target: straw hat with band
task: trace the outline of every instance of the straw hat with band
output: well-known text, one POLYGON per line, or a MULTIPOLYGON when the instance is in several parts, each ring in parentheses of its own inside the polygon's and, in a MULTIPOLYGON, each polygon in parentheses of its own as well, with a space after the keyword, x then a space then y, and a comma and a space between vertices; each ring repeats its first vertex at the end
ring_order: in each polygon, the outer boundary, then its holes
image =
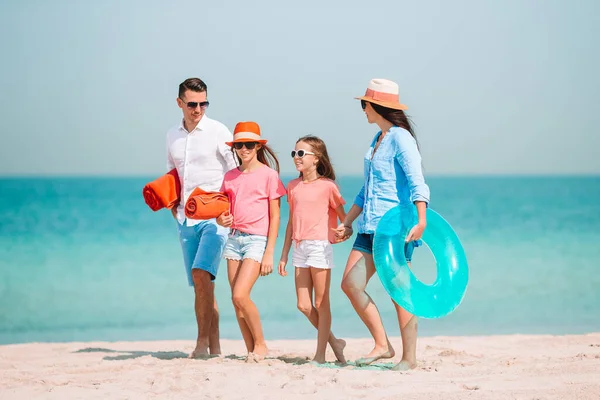
POLYGON ((261 134, 259 125, 255 122, 250 121, 240 122, 235 126, 233 136, 233 141, 225 143, 231 147, 234 143, 245 142, 255 142, 259 143, 263 145, 267 143, 267 140, 261 139, 261 134))
POLYGON ((372 79, 369 83, 364 96, 354 98, 357 99, 367 101, 384 107, 399 110, 405 110, 409 108, 407 106, 399 102, 399 86, 395 82, 385 79, 372 79))

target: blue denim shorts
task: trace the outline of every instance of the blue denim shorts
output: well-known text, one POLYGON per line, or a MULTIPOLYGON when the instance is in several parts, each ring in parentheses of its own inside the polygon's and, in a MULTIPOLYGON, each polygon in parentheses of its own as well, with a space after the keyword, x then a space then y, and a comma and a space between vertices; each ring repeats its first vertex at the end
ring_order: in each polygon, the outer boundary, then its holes
POLYGON ((213 281, 215 280, 222 256, 223 249, 227 240, 228 229, 217 225, 215 219, 203 220, 196 225, 188 226, 186 220, 183 225, 178 223, 179 236, 182 249, 185 267, 189 285, 193 287, 192 269, 200 269, 209 272, 213 281))
MULTIPOLYGON (((373 244, 374 234, 366 234, 358 233, 352 248, 361 252, 369 254, 372 254, 373 250, 373 244)), ((414 252, 414 247, 419 246, 413 240, 412 242, 406 243, 404 248, 406 260, 409 262, 412 260, 413 250, 414 252)))
POLYGON ((267 242, 267 237, 260 235, 250 234, 236 230, 229 235, 223 254, 223 258, 230 260, 238 260, 240 261, 248 258, 261 263, 266 248, 267 242))

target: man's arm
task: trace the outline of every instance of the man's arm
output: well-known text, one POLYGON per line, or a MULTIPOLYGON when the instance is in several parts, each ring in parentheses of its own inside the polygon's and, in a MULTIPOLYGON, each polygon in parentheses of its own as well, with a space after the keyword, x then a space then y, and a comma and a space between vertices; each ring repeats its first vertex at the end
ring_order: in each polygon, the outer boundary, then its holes
POLYGON ((228 171, 237 167, 237 163, 236 161, 231 147, 225 143, 233 140, 233 136, 231 132, 225 127, 223 129, 223 133, 220 138, 222 138, 218 144, 219 154, 221 155, 227 166, 228 171))
POLYGON ((167 133, 166 142, 167 164, 167 171, 170 171, 175 168, 175 164, 172 158, 170 151, 170 141, 167 133))

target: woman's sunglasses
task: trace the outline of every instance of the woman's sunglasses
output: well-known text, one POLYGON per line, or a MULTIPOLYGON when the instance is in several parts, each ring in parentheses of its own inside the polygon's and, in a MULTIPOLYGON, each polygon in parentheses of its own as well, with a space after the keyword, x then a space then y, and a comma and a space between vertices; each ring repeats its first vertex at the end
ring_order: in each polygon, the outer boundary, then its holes
POLYGON ((315 153, 301 149, 297 151, 296 150, 292 150, 291 153, 291 157, 294 158, 297 156, 297 157, 302 158, 306 155, 315 155, 315 153))
POLYGON ((366 106, 367 102, 365 100, 361 100, 361 106, 364 111, 366 108, 366 106))
POLYGON ((197 108, 198 106, 202 109, 206 109, 209 105, 209 101, 204 101, 202 102, 189 102, 185 103, 188 108, 193 110, 197 108))
POLYGON ((246 147, 246 149, 251 150, 255 148, 255 146, 259 143, 255 142, 235 142, 237 143, 233 143, 233 147, 238 150, 240 150, 244 147, 246 147))

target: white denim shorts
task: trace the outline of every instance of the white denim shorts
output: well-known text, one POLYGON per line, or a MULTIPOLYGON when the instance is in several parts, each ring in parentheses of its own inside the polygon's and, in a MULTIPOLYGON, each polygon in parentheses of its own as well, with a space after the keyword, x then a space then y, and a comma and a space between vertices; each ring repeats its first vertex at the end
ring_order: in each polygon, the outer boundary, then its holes
POLYGON ((241 261, 248 258, 258 262, 262 262, 262 258, 266 249, 267 237, 265 236, 250 234, 238 231, 236 231, 232 234, 230 234, 225 246, 223 253, 223 258, 231 260, 241 261))
POLYGON ((299 244, 294 241, 293 248, 292 262, 295 267, 302 268, 309 268, 311 267, 323 269, 329 269, 333 268, 333 251, 331 243, 327 240, 302 240, 299 244))

